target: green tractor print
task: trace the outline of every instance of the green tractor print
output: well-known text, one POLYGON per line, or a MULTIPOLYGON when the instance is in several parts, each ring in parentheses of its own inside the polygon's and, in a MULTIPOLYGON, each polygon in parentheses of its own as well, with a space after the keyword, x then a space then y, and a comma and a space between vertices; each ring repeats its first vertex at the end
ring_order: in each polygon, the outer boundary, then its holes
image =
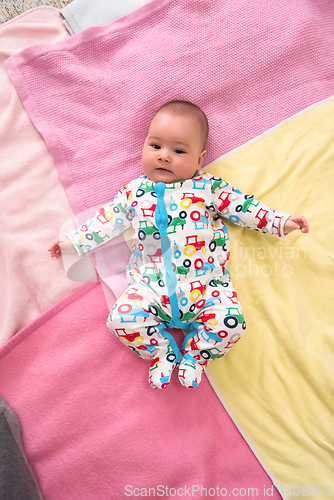
POLYGON ((152 235, 155 240, 160 240, 161 238, 160 234, 156 227, 154 225, 150 225, 149 226, 148 221, 144 220, 145 221, 140 221, 139 225, 138 236, 139 240, 143 241, 145 240, 147 236, 152 235))

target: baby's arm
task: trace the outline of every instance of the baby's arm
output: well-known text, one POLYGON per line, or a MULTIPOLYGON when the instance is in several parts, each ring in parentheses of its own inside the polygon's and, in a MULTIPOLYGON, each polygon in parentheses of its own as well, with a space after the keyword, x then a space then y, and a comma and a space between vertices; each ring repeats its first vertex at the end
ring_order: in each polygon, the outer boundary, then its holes
POLYGON ((219 214, 237 224, 266 233, 272 234, 280 238, 295 230, 301 230, 302 233, 307 233, 309 229, 307 221, 305 217, 300 215, 295 216, 275 210, 271 209, 261 202, 255 199, 253 195, 245 195, 235 187, 224 180, 215 178, 212 191, 213 195, 213 202, 216 209, 219 214))
POLYGON ((94 251, 97 246, 104 244, 120 234, 131 225, 132 216, 128 207, 127 192, 127 186, 130 192, 130 185, 125 185, 119 191, 113 201, 100 208, 96 215, 81 225, 78 229, 67 234, 64 238, 55 240, 48 249, 52 257, 58 258, 63 252, 70 253, 77 253, 80 257, 90 251, 94 251))
POLYGON ((284 234, 287 234, 295 230, 299 230, 303 233, 308 233, 309 231, 309 226, 307 221, 305 217, 301 215, 292 216, 292 214, 286 221, 284 227, 284 234))
POLYGON ((253 195, 244 195, 241 191, 231 184, 221 179, 216 179, 212 186, 213 202, 214 208, 218 214, 236 224, 265 233, 274 235, 280 238, 284 237, 283 229, 287 220, 292 215, 290 214, 271 209, 259 200, 255 199, 253 195))

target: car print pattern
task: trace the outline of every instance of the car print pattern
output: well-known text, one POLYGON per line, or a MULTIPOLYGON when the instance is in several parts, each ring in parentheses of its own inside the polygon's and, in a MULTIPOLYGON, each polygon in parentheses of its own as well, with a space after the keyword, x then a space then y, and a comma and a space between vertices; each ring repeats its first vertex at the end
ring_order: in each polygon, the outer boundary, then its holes
POLYGON ((202 172, 192 179, 171 184, 155 183, 143 176, 122 187, 113 202, 104 205, 95 216, 68 235, 80 255, 92 250, 119 235, 129 227, 133 227, 132 254, 127 270, 129 287, 115 304, 107 320, 107 325, 122 342, 143 358, 151 360, 150 383, 152 387, 164 388, 168 385, 172 371, 179 364, 179 381, 187 387, 196 387, 200 381, 202 372, 211 360, 225 355, 242 336, 246 328, 244 317, 228 272, 229 253, 229 239, 227 230, 223 222, 223 217, 244 227, 282 237, 284 224, 289 215, 269 208, 251 195, 245 195, 239 190, 221 178, 202 172), (180 349, 166 329, 174 326, 191 330, 180 349))

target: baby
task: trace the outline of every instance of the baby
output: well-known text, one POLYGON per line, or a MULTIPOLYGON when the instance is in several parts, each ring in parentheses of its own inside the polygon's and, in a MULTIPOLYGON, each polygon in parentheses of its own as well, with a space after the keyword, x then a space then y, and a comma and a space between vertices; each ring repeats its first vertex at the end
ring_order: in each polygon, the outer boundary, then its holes
POLYGON ((132 255, 127 270, 129 287, 114 305, 107 320, 108 328, 131 349, 143 358, 150 360, 149 381, 152 388, 167 388, 174 368, 178 366, 178 376, 182 385, 191 389, 199 385, 203 371, 211 360, 225 355, 244 333, 246 328, 245 320, 228 272, 229 252, 228 234, 221 217, 243 226, 280 237, 295 230, 308 233, 308 223, 302 215, 292 216, 269 208, 251 195, 245 195, 235 187, 222 179, 200 171, 206 152, 204 148, 208 133, 208 124, 205 114, 195 105, 187 101, 169 101, 157 111, 150 125, 142 153, 142 166, 144 175, 123 186, 113 201, 103 206, 96 215, 67 236, 66 241, 56 240, 49 249, 52 257, 58 257, 64 251, 75 248, 78 254, 82 255, 109 241, 132 225, 133 231, 132 255), (172 334, 166 330, 173 327, 189 330, 179 350, 172 334))

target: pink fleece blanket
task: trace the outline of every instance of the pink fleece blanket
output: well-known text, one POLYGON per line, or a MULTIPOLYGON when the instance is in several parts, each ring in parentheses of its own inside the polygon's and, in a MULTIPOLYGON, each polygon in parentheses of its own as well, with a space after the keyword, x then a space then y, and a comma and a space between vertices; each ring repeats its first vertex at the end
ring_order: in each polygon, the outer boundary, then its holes
POLYGON ((47 249, 51 241, 57 237, 59 226, 73 214, 67 199, 52 158, 42 138, 31 122, 3 66, 5 59, 26 47, 33 44, 57 42, 69 37, 55 9, 41 9, 24 14, 0 27, 0 151, 1 155, 0 168, 0 274, 1 278, 0 295, 0 345, 4 344, 8 339, 80 285, 69 281, 64 274, 61 264, 55 265, 51 262, 47 249))
POLYGON ((21 331, 0 350, 0 394, 17 414, 22 425, 24 446, 27 457, 36 475, 44 500, 113 500, 131 497, 157 497, 166 499, 188 497, 196 499, 208 497, 235 496, 254 496, 264 499, 264 491, 276 500, 281 497, 228 416, 206 379, 193 391, 184 389, 174 376, 167 391, 152 390, 147 382, 149 364, 130 351, 110 333, 105 324, 107 310, 101 285, 87 284, 59 303, 21 331))

